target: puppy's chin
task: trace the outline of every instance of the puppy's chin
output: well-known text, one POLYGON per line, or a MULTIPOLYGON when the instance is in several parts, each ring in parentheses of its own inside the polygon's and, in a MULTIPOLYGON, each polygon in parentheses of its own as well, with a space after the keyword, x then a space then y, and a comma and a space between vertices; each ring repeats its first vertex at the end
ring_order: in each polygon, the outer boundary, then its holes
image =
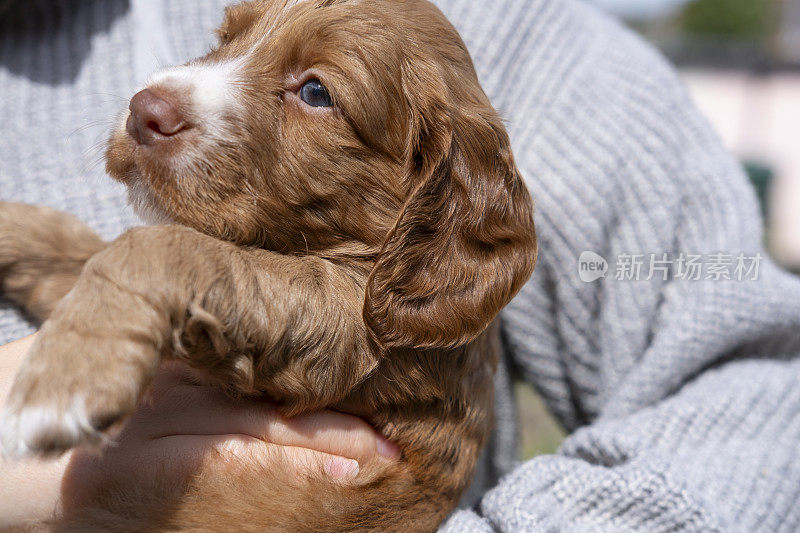
POLYGON ((145 225, 162 225, 174 223, 174 219, 167 211, 154 193, 146 184, 136 156, 137 144, 126 131, 124 124, 128 115, 126 112, 117 128, 113 130, 109 139, 106 152, 106 169, 111 177, 127 186, 128 190, 128 201, 135 213, 145 225))
POLYGON ((147 186, 142 183, 140 178, 128 183, 128 200, 135 213, 142 221, 145 225, 163 225, 175 223, 173 217, 163 208, 155 195, 147 186))

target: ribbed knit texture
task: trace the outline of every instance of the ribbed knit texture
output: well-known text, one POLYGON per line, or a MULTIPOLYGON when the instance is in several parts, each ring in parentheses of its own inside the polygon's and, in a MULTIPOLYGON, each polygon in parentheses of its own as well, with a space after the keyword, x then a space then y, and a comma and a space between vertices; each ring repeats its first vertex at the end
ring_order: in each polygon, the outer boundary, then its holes
MULTIPOLYGON (((800 522, 800 282, 765 260, 758 281, 615 280, 613 271, 603 280, 584 284, 577 275, 578 256, 588 249, 612 261, 622 254, 765 254, 761 247, 762 230, 754 196, 741 171, 694 108, 672 70, 646 44, 587 5, 573 0, 438 0, 469 45, 486 92, 507 120, 517 160, 537 203, 540 261, 533 278, 503 314, 505 342, 516 373, 537 387, 558 419, 572 432, 558 453, 515 466, 516 439, 508 373, 504 366, 498 378, 498 430, 477 475, 476 491, 511 470, 472 510, 459 511, 445 524, 446 531, 796 531, 800 522)), ((108 238, 132 223, 122 192, 85 153, 102 136, 125 101, 105 94, 128 97, 144 79, 148 42, 164 61, 182 61, 202 51, 225 1, 110 0, 52 1, 12 5, 0 17, 0 121, 5 131, 0 146, 0 198, 52 205, 76 213, 108 238), (103 125, 83 128, 98 119, 103 125)), ((13 310, 0 310, 0 343, 33 330, 13 310)))

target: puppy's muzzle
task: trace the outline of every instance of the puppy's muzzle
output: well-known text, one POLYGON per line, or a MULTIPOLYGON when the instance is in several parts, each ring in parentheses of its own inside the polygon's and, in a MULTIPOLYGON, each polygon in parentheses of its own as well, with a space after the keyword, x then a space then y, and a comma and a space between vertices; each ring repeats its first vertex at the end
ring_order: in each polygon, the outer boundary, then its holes
POLYGON ((126 124, 126 130, 139 145, 153 146, 158 143, 170 140, 174 136, 188 128, 185 118, 178 108, 166 97, 160 95, 150 89, 144 89, 133 96, 130 102, 130 115, 126 124))

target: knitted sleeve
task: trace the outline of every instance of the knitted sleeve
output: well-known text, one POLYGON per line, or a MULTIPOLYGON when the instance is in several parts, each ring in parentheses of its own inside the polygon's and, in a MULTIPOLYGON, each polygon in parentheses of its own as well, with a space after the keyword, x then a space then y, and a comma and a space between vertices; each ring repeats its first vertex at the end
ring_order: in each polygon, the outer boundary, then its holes
POLYGON ((505 74, 504 85, 545 86, 546 80, 560 79, 555 89, 537 95, 493 93, 511 118, 509 126, 518 162, 537 204, 537 226, 541 244, 539 265, 531 281, 503 314, 508 349, 523 378, 537 386, 553 412, 571 433, 557 453, 519 465, 471 511, 459 511, 444 525, 444 531, 797 531, 800 523, 800 281, 776 267, 762 248, 763 234, 755 197, 738 163, 729 155, 696 110, 670 67, 649 47, 620 26, 578 3, 562 2, 566 22, 553 34, 544 24, 529 48, 557 51, 562 61, 521 65, 505 74), (568 76, 558 76, 554 69, 565 62, 570 65, 568 76))

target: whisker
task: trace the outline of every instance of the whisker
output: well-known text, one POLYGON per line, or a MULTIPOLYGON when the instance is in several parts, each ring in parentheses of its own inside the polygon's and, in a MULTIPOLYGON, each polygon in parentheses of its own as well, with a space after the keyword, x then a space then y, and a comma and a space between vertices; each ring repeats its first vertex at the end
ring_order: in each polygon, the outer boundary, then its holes
POLYGON ((106 142, 105 140, 100 140, 91 145, 83 151, 83 157, 84 163, 82 166, 81 171, 85 174, 93 173, 98 167, 104 164, 104 150, 106 142))
POLYGON ((94 96, 106 96, 111 97, 115 99, 123 101, 127 101, 128 99, 126 97, 112 93, 98 92, 94 92, 90 93, 87 93, 94 96))
POLYGON ((75 134, 82 132, 90 128, 101 126, 112 126, 114 123, 114 121, 109 119, 102 119, 89 122, 75 129, 67 135, 67 140, 71 139, 75 134))

